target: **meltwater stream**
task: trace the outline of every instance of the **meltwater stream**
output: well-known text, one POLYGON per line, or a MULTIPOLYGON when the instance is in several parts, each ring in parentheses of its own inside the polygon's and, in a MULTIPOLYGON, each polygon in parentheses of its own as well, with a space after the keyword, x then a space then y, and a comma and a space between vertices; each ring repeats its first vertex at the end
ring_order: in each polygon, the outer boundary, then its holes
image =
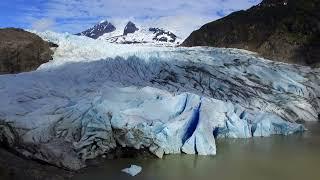
POLYGON ((179 179, 188 180, 194 179, 198 180, 217 179, 221 179, 225 180, 232 179, 261 180, 284 180, 288 179, 293 180, 320 180, 320 172, 319 168, 320 158, 319 154, 320 150, 320 123, 309 123, 305 126, 309 129, 309 131, 288 136, 275 136, 267 138, 237 139, 226 139, 218 140, 217 144, 218 152, 216 156, 173 155, 166 156, 162 159, 124 159, 108 160, 98 167, 90 167, 82 170, 73 178, 78 180, 105 179, 144 179, 148 180, 179 179), (142 172, 135 177, 131 177, 121 172, 122 169, 130 164, 135 164, 143 167, 142 172))

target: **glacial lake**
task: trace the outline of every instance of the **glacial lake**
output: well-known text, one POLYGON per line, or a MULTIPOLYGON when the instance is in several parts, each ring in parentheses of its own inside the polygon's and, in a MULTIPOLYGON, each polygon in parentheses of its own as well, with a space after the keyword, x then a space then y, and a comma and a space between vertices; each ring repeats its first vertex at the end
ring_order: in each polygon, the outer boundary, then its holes
POLYGON ((239 139, 228 139, 218 140, 217 145, 217 156, 174 155, 165 156, 163 159, 146 159, 142 158, 132 159, 127 159, 107 160, 102 164, 97 167, 89 167, 82 170, 73 177, 77 180, 104 180, 109 179, 120 180, 124 179, 141 180, 157 180, 172 179, 177 180, 181 179, 186 180, 206 180, 210 179, 227 180, 234 180, 236 179, 243 180, 320 180, 320 123, 315 122, 306 124, 308 131, 304 133, 300 133, 288 136, 276 136, 265 138, 239 139), (134 177, 121 172, 121 169, 128 167, 131 164, 139 165, 143 168, 141 173, 134 177))

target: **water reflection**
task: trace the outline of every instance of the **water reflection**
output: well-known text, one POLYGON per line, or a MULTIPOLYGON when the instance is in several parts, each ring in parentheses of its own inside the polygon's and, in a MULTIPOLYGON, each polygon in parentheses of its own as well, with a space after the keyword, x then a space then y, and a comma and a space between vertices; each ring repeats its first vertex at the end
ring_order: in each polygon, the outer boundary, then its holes
POLYGON ((309 180, 320 180, 320 173, 318 166, 320 162, 320 157, 318 153, 320 152, 320 123, 307 123, 308 132, 287 136, 275 136, 270 138, 237 139, 217 140, 218 148, 217 156, 172 155, 164 157, 164 159, 126 159, 110 160, 98 167, 91 167, 83 170, 74 178, 77 179, 145 179, 151 180, 164 179, 195 179, 199 180, 206 179, 219 179, 274 180, 281 179, 300 180, 304 179, 309 180), (121 169, 128 166, 130 164, 136 164, 143 167, 142 173, 135 177, 131 177, 120 172, 121 169))

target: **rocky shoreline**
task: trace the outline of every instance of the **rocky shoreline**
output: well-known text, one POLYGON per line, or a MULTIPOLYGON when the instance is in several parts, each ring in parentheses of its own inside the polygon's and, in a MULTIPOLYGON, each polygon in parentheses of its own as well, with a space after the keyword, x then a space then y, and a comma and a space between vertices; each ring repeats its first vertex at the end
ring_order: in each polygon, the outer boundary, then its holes
POLYGON ((36 161, 20 156, 1 147, 0 148, 0 180, 21 180, 26 179, 30 180, 34 179, 49 180, 57 180, 70 179, 74 174, 74 172, 68 171, 46 164, 36 161))
MULTIPOLYGON (((62 180, 71 179, 76 174, 80 172, 85 171, 85 168, 77 171, 70 171, 57 167, 51 165, 43 162, 27 158, 20 155, 12 151, 0 146, 0 180, 21 180, 26 179, 30 180, 34 179, 49 180, 62 180)), ((117 148, 109 153, 103 155, 94 159, 88 160, 86 163, 87 167, 98 167, 102 165, 105 161, 122 158, 143 159, 157 158, 148 151, 143 149, 139 150, 134 149, 130 148, 117 148)))

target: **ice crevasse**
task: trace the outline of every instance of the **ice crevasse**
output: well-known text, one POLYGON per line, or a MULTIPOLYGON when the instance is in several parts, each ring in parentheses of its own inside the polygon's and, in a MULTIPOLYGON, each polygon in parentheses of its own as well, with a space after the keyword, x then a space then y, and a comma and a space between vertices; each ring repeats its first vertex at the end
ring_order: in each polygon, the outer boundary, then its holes
POLYGON ((128 45, 113 45, 96 40, 91 40, 81 37, 51 33, 44 33, 40 36, 59 44, 54 60, 44 65, 37 71, 15 75, 0 75, 0 142, 26 156, 41 160, 68 169, 78 169, 85 166, 85 161, 110 152, 118 146, 139 149, 146 149, 158 157, 168 154, 183 153, 205 155, 213 155, 217 153, 215 138, 246 138, 278 134, 287 135, 305 130, 302 125, 295 123, 297 121, 317 120, 319 112, 319 70, 301 66, 274 63, 244 51, 231 49, 199 48, 172 48, 135 46, 127 50, 128 45), (109 52, 116 48, 119 53, 109 52))

